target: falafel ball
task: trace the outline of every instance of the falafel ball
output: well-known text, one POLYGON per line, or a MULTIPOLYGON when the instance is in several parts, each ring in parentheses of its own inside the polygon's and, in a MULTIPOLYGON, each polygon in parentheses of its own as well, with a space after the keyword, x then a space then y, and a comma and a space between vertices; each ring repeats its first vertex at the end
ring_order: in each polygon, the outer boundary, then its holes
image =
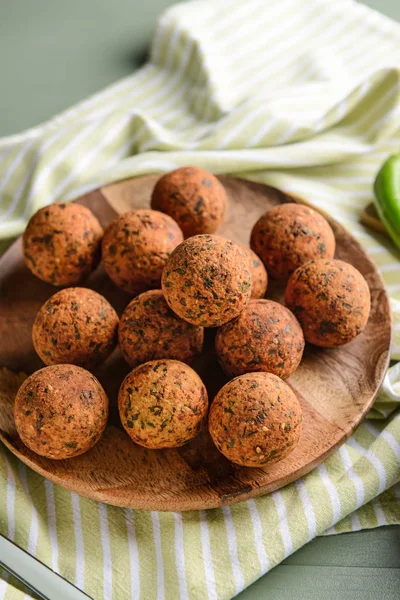
POLYGON ((121 318, 119 328, 119 344, 123 357, 133 367, 150 360, 168 358, 190 363, 196 355, 200 354, 203 344, 204 330, 201 326, 192 325, 176 316, 169 307, 165 300, 161 290, 150 290, 134 298, 126 308, 121 318))
POLYGON ((249 255, 250 263, 250 267, 252 280, 251 293, 251 298, 255 299, 259 299, 264 298, 267 289, 268 281, 268 277, 267 272, 260 258, 250 249, 246 249, 249 255))
POLYGON ((193 324, 208 327, 219 326, 237 316, 250 300, 251 292, 251 271, 247 252, 244 248, 223 237, 205 234, 191 237, 178 246, 166 263, 162 278, 162 289, 166 300, 171 309, 181 318, 193 324))
POLYGON ((367 323, 370 311, 370 292, 367 282, 358 270, 348 263, 338 260, 328 260, 321 259, 308 262, 297 269, 289 279, 285 295, 285 304, 293 312, 299 321, 303 330, 305 339, 316 346, 327 347, 339 346, 350 342, 363 330, 367 323))
POLYGON ((68 363, 89 368, 104 361, 114 349, 117 343, 118 317, 114 309, 105 298, 93 290, 85 288, 67 288, 56 293, 47 300, 37 314, 33 325, 32 334, 33 345, 38 355, 46 365, 68 363))
POLYGON ((25 263, 29 270, 38 278, 55 286, 66 286, 78 284, 84 280, 98 264, 100 257, 100 245, 103 234, 103 230, 98 220, 88 208, 78 203, 57 203, 45 207, 39 210, 32 216, 22 237, 25 263))
POLYGON ((210 435, 219 451, 232 462, 247 467, 260 467, 283 459, 293 451, 299 440, 302 427, 302 411, 300 403, 291 388, 278 377, 269 373, 249 373, 235 378, 226 384, 219 392, 211 404, 208 423, 210 435))
POLYGON ((90 372, 69 363, 44 367, 27 378, 18 390, 14 405, 14 415, 17 431, 23 443, 39 455, 54 459, 66 459, 86 452, 98 442, 106 426, 108 415, 108 398, 98 380, 90 372))
POLYGON ((137 367, 127 375, 121 385, 118 398, 118 404, 121 421, 124 428, 133 441, 140 445, 154 449, 176 447, 181 446, 193 438, 200 432, 208 411, 208 399, 205 386, 196 372, 183 362, 172 360, 158 360, 148 362, 137 367))
POLYGON ((285 281, 299 266, 312 259, 323 258, 332 259, 335 252, 335 237, 329 224, 321 214, 306 206, 294 203, 289 203, 276 206, 268 211, 257 221, 252 230, 250 244, 251 248, 262 260, 270 277, 279 281, 285 281))
POLYGON ((140 209, 120 215, 106 230, 102 244, 102 255, 104 267, 108 275, 118 287, 132 294, 138 294, 149 289, 160 288, 161 275, 166 261, 175 247, 183 241, 183 234, 176 222, 169 216, 157 211, 144 209, 140 209))
POLYGON ((218 359, 223 369, 228 376, 235 376, 254 371, 262 371, 272 373, 284 379, 290 376, 298 367, 302 358, 305 343, 301 327, 294 315, 285 307, 273 301, 261 299, 253 299, 238 317, 227 323, 218 329, 215 342, 218 359))
POLYGON ((157 182, 152 194, 151 207, 169 215, 179 224, 186 238, 203 233, 214 233, 221 226, 225 219, 228 205, 226 192, 223 186, 215 176, 198 167, 182 167, 168 173, 161 177, 157 182))

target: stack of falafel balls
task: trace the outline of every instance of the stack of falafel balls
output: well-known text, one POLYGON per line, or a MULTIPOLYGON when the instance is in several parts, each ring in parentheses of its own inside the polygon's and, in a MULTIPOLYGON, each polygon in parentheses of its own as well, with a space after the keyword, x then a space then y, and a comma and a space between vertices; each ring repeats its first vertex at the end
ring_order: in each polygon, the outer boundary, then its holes
POLYGON ((91 210, 77 203, 59 203, 40 209, 31 219, 22 238, 26 265, 36 277, 61 288, 41 307, 35 319, 32 334, 35 350, 46 366, 27 378, 17 393, 14 412, 19 438, 34 452, 52 459, 66 459, 86 452, 100 439, 107 422, 109 401, 101 385, 90 370, 108 358, 118 343, 123 357, 133 369, 121 383, 118 398, 119 415, 124 428, 134 443, 153 449, 179 447, 192 439, 206 426, 218 450, 231 461, 245 467, 261 467, 289 456, 298 442, 302 426, 302 406, 285 380, 299 367, 306 341, 320 347, 338 346, 352 341, 366 325, 370 309, 370 293, 365 279, 354 267, 335 258, 335 237, 325 218, 305 205, 290 203, 274 206, 253 225, 249 249, 215 233, 226 218, 228 203, 225 189, 216 177, 197 167, 183 167, 161 177, 154 187, 150 209, 135 210, 120 216, 104 231, 91 210), (217 328, 214 345, 220 365, 230 380, 219 390, 209 407, 207 389, 199 376, 189 365, 203 349, 204 328, 217 328), (101 257, 106 273, 118 287, 134 296, 120 318, 105 297, 86 287, 77 287, 96 267, 101 257), (285 305, 264 298, 269 277, 286 286, 285 305))

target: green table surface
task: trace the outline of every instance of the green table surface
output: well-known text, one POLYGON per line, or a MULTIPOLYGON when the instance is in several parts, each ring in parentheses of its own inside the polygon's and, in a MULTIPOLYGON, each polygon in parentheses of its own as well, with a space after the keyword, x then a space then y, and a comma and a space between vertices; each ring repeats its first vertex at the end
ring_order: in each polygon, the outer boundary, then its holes
MULTIPOLYGON (((146 59, 150 36, 158 14, 173 2, 169 0, 70 0, 66 3, 59 0, 0 0, 0 136, 12 134, 36 125, 100 89, 137 69, 146 59)), ((400 596, 400 528, 385 527, 375 530, 318 538, 298 551, 238 596, 242 600, 268 599, 285 600, 398 600, 400 596)), ((364 0, 366 4, 400 21, 400 0, 364 0)))

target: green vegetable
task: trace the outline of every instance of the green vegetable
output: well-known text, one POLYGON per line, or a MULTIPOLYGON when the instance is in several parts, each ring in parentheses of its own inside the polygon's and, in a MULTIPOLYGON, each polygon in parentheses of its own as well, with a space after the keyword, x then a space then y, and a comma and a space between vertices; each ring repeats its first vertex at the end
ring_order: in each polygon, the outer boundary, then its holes
POLYGON ((400 248, 400 152, 388 158, 382 166, 376 177, 374 185, 375 199, 374 203, 380 218, 396 246, 400 248))

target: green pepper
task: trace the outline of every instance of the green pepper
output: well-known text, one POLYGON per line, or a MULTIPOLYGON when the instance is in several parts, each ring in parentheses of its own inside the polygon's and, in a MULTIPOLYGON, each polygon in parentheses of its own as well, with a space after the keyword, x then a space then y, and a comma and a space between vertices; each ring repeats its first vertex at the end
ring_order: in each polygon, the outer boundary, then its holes
POLYGON ((400 153, 389 157, 383 164, 376 177, 374 185, 375 198, 374 203, 377 210, 378 214, 386 229, 396 246, 400 248, 400 153))

